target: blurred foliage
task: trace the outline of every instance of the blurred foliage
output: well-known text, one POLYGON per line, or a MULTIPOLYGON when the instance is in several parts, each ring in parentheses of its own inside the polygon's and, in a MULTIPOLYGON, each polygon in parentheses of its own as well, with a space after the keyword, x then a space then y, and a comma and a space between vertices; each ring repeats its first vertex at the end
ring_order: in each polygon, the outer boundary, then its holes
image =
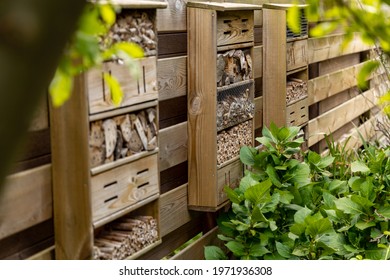
MULTIPOLYGON (((53 79, 49 87, 49 92, 51 96, 53 105, 57 107, 62 105, 71 95, 73 84, 73 78, 81 73, 86 71, 91 68, 100 66, 104 61, 111 60, 116 60, 128 66, 132 75, 137 75, 134 58, 139 58, 144 56, 142 48, 136 44, 127 42, 122 42, 111 44, 110 39, 107 34, 111 27, 116 22, 116 11, 115 7, 109 4, 100 5, 89 3, 86 6, 78 23, 78 27, 75 33, 65 49, 53 79)), ((113 102, 118 106, 121 102, 123 93, 119 84, 115 77, 108 75, 104 75, 104 80, 109 86, 113 102)))

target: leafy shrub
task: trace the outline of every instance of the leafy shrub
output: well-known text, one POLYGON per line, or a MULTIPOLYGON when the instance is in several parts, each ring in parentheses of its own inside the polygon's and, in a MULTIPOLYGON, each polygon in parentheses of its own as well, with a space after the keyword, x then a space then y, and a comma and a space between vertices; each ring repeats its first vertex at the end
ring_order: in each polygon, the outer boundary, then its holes
MULTIPOLYGON (((340 147, 331 146, 329 156, 322 156, 310 150, 303 153, 300 148, 304 138, 298 138, 299 127, 279 128, 272 123, 269 128, 263 128, 263 137, 255 139, 262 144, 262 148, 243 147, 240 152, 240 159, 248 168, 237 189, 224 188, 232 205, 229 211, 220 215, 218 223, 221 234, 218 235, 234 258, 245 259, 390 259, 390 234, 389 230, 390 208, 389 202, 390 194, 389 158, 390 150, 367 145, 359 156, 350 161, 351 154, 340 153, 340 147)), ((222 249, 211 245, 204 250, 206 259, 226 259, 222 249)))

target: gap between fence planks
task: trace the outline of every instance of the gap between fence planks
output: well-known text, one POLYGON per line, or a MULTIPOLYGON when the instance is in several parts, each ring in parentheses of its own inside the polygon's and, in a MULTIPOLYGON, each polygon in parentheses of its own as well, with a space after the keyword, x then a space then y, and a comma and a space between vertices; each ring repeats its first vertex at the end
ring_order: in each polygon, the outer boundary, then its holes
POLYGON ((377 97, 382 94, 386 92, 386 86, 380 86, 369 90, 337 107, 314 119, 309 121, 308 126, 308 136, 309 134, 308 143, 309 147, 313 145, 324 138, 324 134, 329 134, 334 131, 341 127, 346 123, 352 120, 370 109, 376 105, 377 97))
POLYGON ((52 217, 52 200, 51 177, 51 165, 49 164, 40 167, 17 173, 7 177, 0 201, 0 239, 28 228, 47 220, 52 217))
MULTIPOLYGON (((319 102, 336 94, 353 87, 357 85, 357 76, 359 72, 362 68, 368 62, 364 62, 359 64, 331 73, 312 79, 308 81, 308 87, 309 105, 319 102)), ((384 70, 379 70, 371 75, 368 79, 381 74, 384 70)))
POLYGON ((326 36, 318 38, 308 38, 308 51, 309 64, 310 64, 333 58, 340 56, 349 54, 356 53, 368 50, 372 48, 372 46, 369 46, 362 41, 359 34, 355 33, 352 40, 345 48, 341 48, 342 43, 344 39, 345 35, 334 35, 326 36))

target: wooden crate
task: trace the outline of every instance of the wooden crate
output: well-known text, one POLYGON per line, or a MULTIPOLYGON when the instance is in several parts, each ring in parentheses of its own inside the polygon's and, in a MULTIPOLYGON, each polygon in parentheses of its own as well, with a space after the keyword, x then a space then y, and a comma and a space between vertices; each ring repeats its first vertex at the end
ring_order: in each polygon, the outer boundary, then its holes
MULTIPOLYGON (((142 43, 147 56, 139 60, 140 74, 137 79, 129 75, 126 68, 115 62, 105 62, 101 70, 95 69, 76 78, 71 99, 60 108, 51 108, 51 129, 53 169, 53 190, 55 225, 56 259, 89 259, 93 257, 94 231, 124 216, 134 212, 138 215, 148 215, 149 211, 159 220, 159 207, 158 128, 158 104, 156 62, 157 40, 152 48, 142 43), (107 85, 104 84, 102 72, 109 73, 117 78, 124 92, 123 102, 117 107, 113 105, 107 85)), ((155 32, 156 8, 163 8, 167 6, 165 2, 151 1, 130 1, 118 0, 114 2, 122 6, 121 14, 117 18, 116 27, 127 22, 121 15, 137 13, 142 16, 148 16, 153 22, 153 26, 145 26, 146 30, 155 32)), ((158 240, 137 252, 138 256, 155 246, 161 239, 158 228, 158 240)), ((117 41, 132 41, 132 38, 119 37, 119 33, 109 35, 117 41), (119 39, 113 36, 118 35, 119 39)), ((129 26, 127 33, 133 27, 129 26)))
POLYGON ((94 114, 119 108, 113 103, 113 102, 110 90, 103 77, 104 73, 111 75, 117 79, 123 91, 124 95, 121 103, 119 107, 124 107, 157 99, 158 98, 157 85, 156 56, 152 56, 136 60, 138 71, 137 77, 132 76, 128 67, 116 62, 105 62, 102 68, 96 68, 89 71, 87 75, 87 81, 89 104, 89 110, 90 114, 94 114))
POLYGON ((252 61, 253 55, 253 14, 255 9, 260 9, 260 6, 234 3, 196 2, 187 2, 188 36, 188 135, 189 141, 188 156, 189 174, 188 197, 188 207, 193 210, 208 211, 216 211, 227 202, 227 198, 223 191, 224 186, 236 187, 243 175, 243 167, 239 159, 239 150, 242 145, 252 145, 254 141, 254 74, 252 61))
POLYGON ((161 244, 160 217, 159 211, 160 205, 159 200, 155 199, 130 213, 122 216, 114 220, 95 230, 94 247, 93 259, 136 259, 146 252, 161 244))
POLYGON ((293 34, 287 26, 287 14, 290 4, 270 4, 268 3, 263 5, 263 19, 264 17, 263 32, 264 43, 263 50, 263 113, 264 125, 268 126, 273 122, 279 126, 291 125, 298 126, 305 125, 308 121, 308 104, 307 100, 308 64, 307 22, 303 12, 304 5, 298 5, 301 9, 301 15, 302 29, 300 34, 293 34), (296 82, 300 88, 298 92, 292 97, 291 86, 296 82))

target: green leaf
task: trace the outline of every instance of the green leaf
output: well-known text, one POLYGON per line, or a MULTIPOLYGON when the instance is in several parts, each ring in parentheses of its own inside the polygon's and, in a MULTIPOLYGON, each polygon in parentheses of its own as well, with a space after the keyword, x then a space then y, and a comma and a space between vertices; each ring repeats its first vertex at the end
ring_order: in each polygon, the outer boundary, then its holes
POLYGON ((280 188, 282 187, 282 183, 281 183, 278 175, 274 167, 270 164, 268 164, 266 168, 266 173, 269 177, 274 185, 280 188))
POLYGON ((52 101, 54 107, 58 107, 60 106, 66 101, 70 98, 71 92, 73 85, 73 77, 65 73, 60 69, 58 68, 55 73, 55 75, 49 86, 49 91, 52 101))
POLYGON ((377 211, 378 214, 387 219, 390 219, 390 206, 382 206, 378 208, 377 211))
POLYGON ((256 244, 251 246, 250 245, 249 254, 250 255, 256 257, 261 257, 270 252, 266 247, 260 244, 256 244))
POLYGON ((291 251, 292 251, 290 247, 281 243, 277 241, 275 243, 277 251, 282 257, 289 259, 291 256, 291 251))
POLYGON ((244 195, 245 199, 249 200, 252 204, 256 205, 262 203, 269 202, 270 198, 269 192, 272 185, 271 181, 269 179, 265 181, 258 184, 247 189, 244 195))
POLYGON ((255 223, 258 222, 268 222, 268 221, 261 211, 259 207, 260 206, 255 206, 252 212, 251 220, 255 223))
POLYGON ((361 230, 364 230, 370 227, 376 226, 376 223, 374 222, 365 222, 359 221, 361 222, 357 222, 355 225, 355 227, 361 230))
POLYGON ((232 189, 228 186, 225 186, 224 188, 224 192, 226 193, 229 200, 234 203, 239 204, 242 200, 239 194, 232 189))
POLYGON ((301 32, 300 11, 300 10, 298 6, 297 7, 298 1, 294 0, 296 1, 293 1, 293 6, 288 9, 287 14, 287 24, 293 33, 298 34, 301 32))
POLYGON ((294 199, 294 195, 289 191, 278 190, 278 189, 274 191, 277 193, 279 193, 280 196, 279 201, 284 204, 290 204, 293 199, 294 199))
POLYGON ((351 171, 354 172, 361 172, 363 173, 370 172, 370 170, 366 164, 360 161, 355 161, 351 163, 351 171))
POLYGON ((132 58, 140 58, 144 57, 144 52, 142 48, 137 44, 129 42, 119 42, 115 44, 114 43, 113 48, 118 52, 122 51, 123 52, 132 58))
POLYGON ((304 233, 307 227, 307 225, 303 223, 301 224, 295 224, 290 227, 290 231, 294 234, 298 236, 299 236, 304 233))
POLYGON ((380 63, 381 62, 372 60, 365 63, 359 72, 357 76, 358 85, 360 88, 364 88, 367 87, 367 81, 372 73, 380 66, 380 63))
POLYGON ((348 214, 363 214, 362 206, 354 202, 349 198, 348 197, 345 197, 335 200, 336 208, 348 214))
POLYGON ((217 235, 218 239, 219 239, 223 241, 229 242, 227 241, 233 241, 234 239, 230 237, 224 236, 226 235, 219 234, 217 235))
POLYGON ((246 255, 246 249, 244 245, 236 241, 229 241, 225 246, 236 256, 241 256, 246 255))
POLYGON ((333 156, 329 155, 330 156, 327 156, 321 159, 318 165, 318 167, 322 169, 329 166, 331 164, 332 164, 335 158, 333 156))
POLYGON ((305 207, 297 211, 294 215, 294 222, 300 224, 305 222, 306 217, 308 217, 312 212, 313 211, 305 207))
POLYGON ((242 146, 240 150, 240 159, 242 163, 247 165, 249 166, 253 166, 255 162, 254 157, 257 152, 257 150, 251 147, 246 146, 242 146))
POLYGON ((103 78, 104 76, 105 83, 106 81, 110 89, 111 97, 112 101, 114 105, 119 106, 122 102, 123 96, 123 92, 119 83, 117 79, 112 76, 108 73, 104 73, 103 78))
POLYGON ((206 260, 226 260, 228 259, 224 252, 223 253, 222 249, 216 246, 206 246, 204 249, 204 255, 206 260))
POLYGON ((102 19, 104 20, 104 22, 110 26, 114 24, 116 20, 116 14, 113 7, 111 5, 107 5, 107 4, 105 5, 98 5, 100 14, 102 19))
POLYGON ((323 218, 318 220, 317 220, 309 224, 305 232, 306 232, 306 234, 311 236, 314 238, 319 235, 321 235, 333 231, 333 228, 331 223, 329 219, 327 218, 323 218))

